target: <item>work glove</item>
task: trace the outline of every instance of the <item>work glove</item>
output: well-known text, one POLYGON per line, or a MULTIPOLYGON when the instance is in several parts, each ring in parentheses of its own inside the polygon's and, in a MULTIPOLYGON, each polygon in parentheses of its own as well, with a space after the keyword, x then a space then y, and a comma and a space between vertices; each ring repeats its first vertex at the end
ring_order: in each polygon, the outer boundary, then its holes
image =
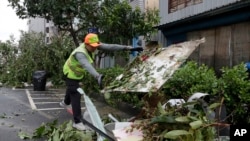
POLYGON ((103 86, 102 81, 104 77, 104 75, 100 74, 97 78, 98 84, 101 90, 102 88, 103 90, 103 86))
POLYGON ((128 50, 133 51, 138 51, 139 52, 143 51, 143 48, 141 47, 135 47, 128 50))

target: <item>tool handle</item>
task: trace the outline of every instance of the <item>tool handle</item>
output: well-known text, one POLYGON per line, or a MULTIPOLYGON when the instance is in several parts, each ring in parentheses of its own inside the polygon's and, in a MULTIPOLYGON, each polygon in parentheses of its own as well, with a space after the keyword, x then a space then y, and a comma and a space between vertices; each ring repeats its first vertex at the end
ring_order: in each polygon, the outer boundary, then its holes
POLYGON ((83 118, 81 119, 83 123, 90 127, 90 128, 94 130, 102 136, 109 140, 110 141, 116 141, 114 139, 99 129, 97 128, 89 122, 83 118))

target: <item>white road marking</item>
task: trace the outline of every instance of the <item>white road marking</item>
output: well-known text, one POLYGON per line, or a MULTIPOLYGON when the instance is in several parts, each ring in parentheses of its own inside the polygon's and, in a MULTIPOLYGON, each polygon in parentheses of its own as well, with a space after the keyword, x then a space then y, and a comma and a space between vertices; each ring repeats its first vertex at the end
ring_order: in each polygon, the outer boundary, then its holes
POLYGON ((36 99, 62 99, 64 98, 52 97, 42 97, 38 98, 31 98, 35 100, 36 99))
MULTIPOLYGON (((58 100, 65 99, 62 97, 56 97, 57 95, 61 95, 61 96, 65 94, 31 94, 29 90, 28 89, 24 89, 26 90, 26 94, 27 96, 32 110, 44 111, 57 110, 63 110, 66 108, 59 107, 59 102, 34 102, 34 100, 44 100, 51 99, 56 100, 54 99, 58 100), (39 108, 39 110, 36 106, 36 105, 49 104, 55 104, 58 103, 58 107, 54 108, 39 108), (40 95, 44 96, 48 95, 50 96, 54 96, 52 97, 42 97, 36 98, 31 96, 42 96, 40 95)), ((87 108, 85 107, 80 108, 84 110, 87 108)), ((80 101, 83 102, 85 101, 80 101)))
POLYGON ((41 111, 54 110, 61 110, 66 108, 42 108, 44 109, 40 108, 42 109, 36 109, 41 111))
POLYGON ((64 95, 66 94, 33 94, 31 95, 38 96, 44 95, 55 96, 59 96, 64 95))
POLYGON ((31 106, 32 111, 33 110, 36 110, 37 108, 31 96, 30 97, 30 93, 28 89, 26 89, 26 94, 28 98, 29 102, 31 106))
MULTIPOLYGON (((67 110, 64 108, 45 108, 41 109, 36 109, 42 111, 55 110, 59 110, 63 109, 67 110)), ((81 109, 85 110, 87 108, 83 107, 81 109)))
POLYGON ((35 102, 35 104, 53 104, 58 103, 59 105, 59 102, 35 102))

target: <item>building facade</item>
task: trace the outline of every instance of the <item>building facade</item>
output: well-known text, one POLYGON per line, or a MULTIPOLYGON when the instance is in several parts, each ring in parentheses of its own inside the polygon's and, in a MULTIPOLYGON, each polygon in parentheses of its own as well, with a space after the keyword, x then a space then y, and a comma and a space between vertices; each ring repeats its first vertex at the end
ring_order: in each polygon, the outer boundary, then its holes
POLYGON ((128 0, 132 8, 135 9, 137 7, 138 7, 143 11, 144 11, 149 8, 150 9, 156 8, 157 10, 159 7, 159 0, 128 0))
POLYGON ((169 45, 185 41, 197 39, 205 37, 206 42, 197 49, 190 57, 191 60, 195 60, 200 64, 205 64, 214 68, 218 72, 222 67, 227 66, 231 67, 242 62, 248 62, 250 59, 250 21, 249 23, 250 15, 250 1, 242 0, 159 0, 159 7, 161 20, 158 27, 159 31, 159 42, 164 46, 169 46, 169 45))
POLYGON ((143 11, 145 7, 144 5, 144 1, 143 3, 144 0, 128 0, 129 2, 129 3, 134 10, 137 6, 138 7, 143 11))
POLYGON ((41 33, 45 34, 45 41, 47 44, 51 43, 51 37, 53 37, 53 36, 58 34, 58 30, 57 29, 54 25, 53 22, 50 21, 43 18, 39 18, 37 17, 35 18, 29 18, 28 23, 28 32, 32 32, 41 33))

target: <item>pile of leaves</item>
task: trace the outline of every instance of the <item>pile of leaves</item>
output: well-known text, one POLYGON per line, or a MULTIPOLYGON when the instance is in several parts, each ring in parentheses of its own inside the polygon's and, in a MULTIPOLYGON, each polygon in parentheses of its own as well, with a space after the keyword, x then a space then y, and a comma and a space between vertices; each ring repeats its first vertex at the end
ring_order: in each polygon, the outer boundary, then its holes
MULTIPOLYGON (((138 128, 142 130, 144 134, 144 140, 153 141, 167 140, 176 141, 213 141, 216 137, 216 131, 214 127, 222 124, 215 121, 209 118, 208 114, 202 108, 202 101, 197 101, 195 102, 191 102, 183 104, 180 106, 175 106, 171 107, 170 105, 166 105, 165 107, 160 104, 158 104, 156 112, 148 114, 150 116, 148 119, 144 120, 139 124, 136 124, 134 128, 138 128)), ((214 103, 209 105, 207 110, 212 111, 220 105, 220 103, 214 103)), ((223 125, 226 126, 228 125, 223 125)))
POLYGON ((54 122, 48 123, 43 123, 39 128, 35 129, 35 130, 32 135, 28 135, 27 133, 23 132, 19 132, 19 137, 24 140, 27 139, 44 139, 48 141, 88 141, 92 141, 93 139, 93 133, 91 132, 85 132, 77 130, 72 127, 72 121, 67 121, 63 123, 58 125, 58 121, 56 120, 52 121, 54 122))

